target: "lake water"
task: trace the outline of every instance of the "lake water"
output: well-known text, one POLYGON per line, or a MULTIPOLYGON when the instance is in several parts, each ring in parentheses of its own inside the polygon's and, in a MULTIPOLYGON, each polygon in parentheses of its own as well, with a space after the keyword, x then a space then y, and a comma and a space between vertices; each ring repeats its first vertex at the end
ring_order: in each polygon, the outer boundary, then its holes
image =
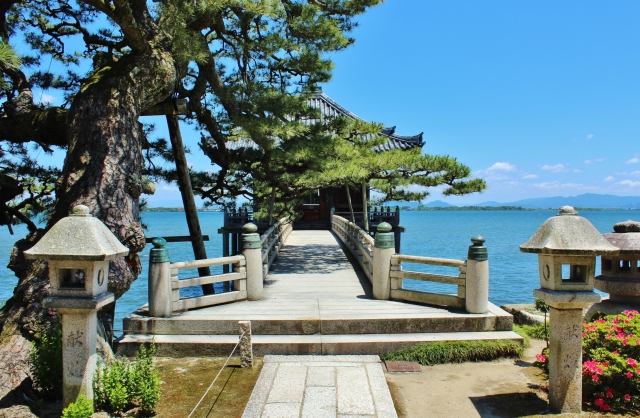
MULTIPOLYGON (((471 237, 477 234, 484 235, 488 247, 490 267, 490 301, 497 305, 508 303, 524 303, 533 301, 532 290, 538 287, 537 255, 519 252, 519 245, 527 241, 541 224, 548 218, 555 215, 557 211, 428 211, 424 212, 401 212, 401 223, 407 230, 402 237, 402 253, 416 255, 446 258, 465 259, 471 237)), ((126 294, 117 301, 115 329, 122 328, 122 318, 143 304, 147 302, 147 272, 149 245, 141 255, 144 271, 126 294)), ((12 237, 4 227, 0 232, 0 304, 11 296, 17 280, 13 274, 6 266, 14 242, 26 233, 25 226, 17 226, 12 237)), ((143 215, 144 222, 148 225, 147 236, 189 235, 184 213, 174 212, 151 213, 146 211, 143 215)), ((206 242, 207 254, 211 257, 221 256, 221 235, 217 235, 218 228, 222 226, 223 214, 216 212, 203 212, 199 214, 203 233, 210 235, 210 241, 206 242)), ((580 215, 590 220, 601 233, 611 232, 614 223, 640 217, 636 211, 581 211, 580 215)), ((190 243, 167 243, 172 261, 193 259, 190 243)), ((455 293, 456 289, 454 285, 440 285, 408 280, 405 286, 422 290, 455 293)), ((404 269, 456 275, 457 269, 408 264, 404 269)), ((181 271, 181 276, 197 276, 197 271, 181 271)), ((213 274, 222 270, 212 270, 213 274)))

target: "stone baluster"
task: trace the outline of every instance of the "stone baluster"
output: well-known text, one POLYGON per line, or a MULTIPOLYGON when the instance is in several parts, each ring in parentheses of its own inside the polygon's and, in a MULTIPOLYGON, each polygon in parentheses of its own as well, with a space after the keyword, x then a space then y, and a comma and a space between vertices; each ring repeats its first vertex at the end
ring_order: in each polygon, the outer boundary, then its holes
POLYGON ((487 247, 483 245, 485 241, 482 236, 477 235, 471 238, 473 245, 469 247, 467 263, 466 278, 466 285, 465 308, 468 313, 484 313, 488 311, 489 270, 488 256, 487 247))
POLYGON ((395 253, 394 236, 392 232, 392 227, 389 223, 383 222, 378 225, 375 237, 375 241, 373 253, 373 278, 372 282, 373 290, 373 295, 375 299, 386 300, 390 299, 390 292, 391 284, 390 280, 391 258, 395 253))
POLYGON ((263 275, 264 273, 262 261, 262 251, 260 241, 260 235, 256 233, 258 229, 256 225, 252 223, 248 223, 243 226, 242 243, 243 241, 243 252, 246 262, 246 276, 247 300, 258 300, 263 298, 263 275))
POLYGON ((153 239, 152 243, 154 247, 150 251, 150 256, 148 280, 149 315, 152 317, 171 317, 173 312, 172 303, 172 282, 170 268, 170 259, 168 250, 165 248, 166 240, 160 237, 153 239))

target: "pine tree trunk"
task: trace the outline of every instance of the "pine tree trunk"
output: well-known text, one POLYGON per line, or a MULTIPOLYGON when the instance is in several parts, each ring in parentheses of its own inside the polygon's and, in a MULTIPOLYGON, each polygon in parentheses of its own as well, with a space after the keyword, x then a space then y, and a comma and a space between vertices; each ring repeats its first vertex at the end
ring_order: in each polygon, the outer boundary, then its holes
POLYGON ((367 206, 368 204, 367 193, 367 183, 363 181, 362 185, 363 205, 363 210, 364 230, 369 233, 369 223, 367 206))
POLYGON ((351 220, 354 224, 356 223, 355 216, 354 212, 351 198, 350 194, 349 185, 347 184, 345 184, 346 191, 349 208, 351 215, 351 220))
MULTIPOLYGON (((130 251, 128 257, 110 262, 109 277, 109 290, 119 297, 127 291, 142 270, 138 254, 145 246, 144 232, 139 222, 139 198, 142 190, 140 177, 143 164, 141 149, 142 130, 138 118, 142 111, 169 96, 173 91, 176 74, 172 58, 162 47, 150 48, 143 53, 130 55, 97 71, 89 78, 72 103, 67 120, 68 149, 63 168, 63 173, 57 183, 55 205, 45 230, 38 230, 15 244, 9 266, 19 279, 13 296, 0 311, 0 359, 29 349, 24 339, 32 339, 39 323, 57 320, 55 310, 42 308, 42 300, 50 295, 47 262, 26 260, 22 252, 33 246, 59 219, 69 215, 73 207, 79 204, 87 205, 93 215, 103 221, 106 225, 130 251)), ((15 366, 10 375, 0 378, 0 400, 12 389, 25 380, 20 377, 29 374, 28 365, 22 362, 15 366)))

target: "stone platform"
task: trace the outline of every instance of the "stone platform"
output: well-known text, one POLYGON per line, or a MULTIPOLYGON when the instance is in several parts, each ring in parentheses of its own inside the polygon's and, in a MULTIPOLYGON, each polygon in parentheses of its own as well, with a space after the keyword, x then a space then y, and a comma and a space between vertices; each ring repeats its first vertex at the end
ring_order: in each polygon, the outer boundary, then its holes
POLYGON ((255 355, 278 354, 378 354, 423 342, 450 340, 522 339, 512 331, 512 316, 493 304, 486 314, 472 314, 445 308, 394 301, 373 300, 370 282, 330 231, 292 231, 265 281, 265 299, 258 301, 242 301, 180 313, 170 318, 149 318, 145 307, 128 316, 124 321, 125 336, 119 341, 118 352, 129 355, 134 354, 139 344, 153 340, 160 355, 176 356, 227 355, 238 340, 238 321, 251 321, 255 355))
POLYGON ((326 418, 347 417, 398 418, 385 378, 379 357, 370 355, 360 356, 269 356, 264 357, 264 366, 242 417, 247 418, 277 417, 326 418))

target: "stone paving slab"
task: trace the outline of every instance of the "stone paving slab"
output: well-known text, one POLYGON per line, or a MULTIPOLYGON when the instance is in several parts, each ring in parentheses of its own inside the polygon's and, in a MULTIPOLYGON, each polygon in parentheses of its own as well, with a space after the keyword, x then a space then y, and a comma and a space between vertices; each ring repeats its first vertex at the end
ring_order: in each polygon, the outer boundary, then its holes
POLYGON ((397 418, 392 399, 384 375, 379 357, 372 355, 347 355, 325 356, 310 355, 296 356, 282 356, 266 355, 264 359, 264 366, 244 412, 243 418, 265 418, 269 417, 296 418, 337 418, 342 417, 397 418))

